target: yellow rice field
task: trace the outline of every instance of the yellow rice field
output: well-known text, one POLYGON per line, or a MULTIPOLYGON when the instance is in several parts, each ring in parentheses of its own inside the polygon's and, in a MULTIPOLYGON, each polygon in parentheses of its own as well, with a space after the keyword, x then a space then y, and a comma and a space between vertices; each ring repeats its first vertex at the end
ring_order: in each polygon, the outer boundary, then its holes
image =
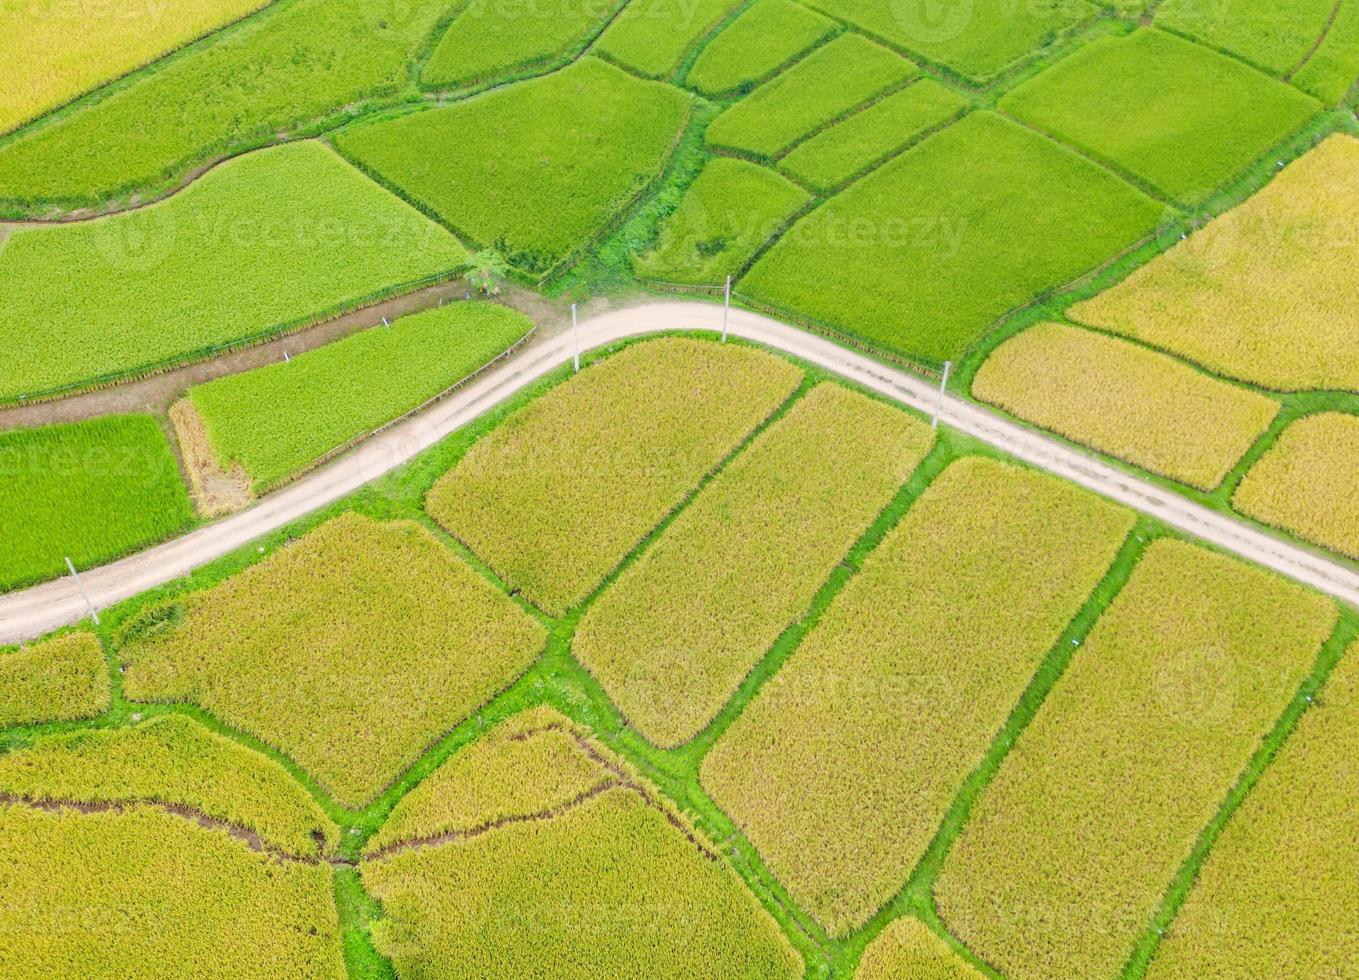
POLYGON ((98 715, 108 708, 110 701, 110 687, 108 669, 99 641, 93 634, 81 632, 64 635, 11 653, 0 652, 0 726, 80 719, 98 715))
POLYGON ((865 950, 854 976, 856 980, 982 980, 983 975, 959 956, 921 920, 908 916, 892 921, 865 950))

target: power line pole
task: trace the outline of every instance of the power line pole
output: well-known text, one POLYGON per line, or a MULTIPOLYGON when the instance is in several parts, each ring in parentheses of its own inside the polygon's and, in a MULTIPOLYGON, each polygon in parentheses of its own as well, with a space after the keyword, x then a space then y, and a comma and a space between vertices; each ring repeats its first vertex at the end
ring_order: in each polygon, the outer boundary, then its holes
POLYGON ((96 626, 100 625, 100 620, 97 612, 91 601, 89 596, 85 590, 69 556, 67 556, 65 560, 71 575, 74 580, 78 590, 85 601, 96 626))
POLYGON ((731 294, 732 277, 728 275, 725 282, 724 303, 723 322, 722 335, 721 339, 724 344, 727 340, 731 294))
POLYGON ((932 422, 932 427, 937 429, 939 422, 951 367, 951 361, 946 361, 943 370, 938 394, 938 398, 932 422))
POLYGON ((572 302, 571 307, 572 329, 573 351, 574 369, 575 373, 579 373, 580 369, 580 358, 578 338, 577 317, 577 304, 572 302))

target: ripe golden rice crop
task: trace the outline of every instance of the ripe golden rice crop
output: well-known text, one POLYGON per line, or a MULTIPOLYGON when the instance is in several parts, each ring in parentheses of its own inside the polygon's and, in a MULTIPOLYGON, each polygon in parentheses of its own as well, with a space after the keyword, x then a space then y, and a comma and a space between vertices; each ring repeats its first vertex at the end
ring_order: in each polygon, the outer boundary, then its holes
POLYGON ((431 744, 526 670, 545 644, 544 629, 420 525, 406 521, 384 523, 345 513, 214 588, 190 594, 165 611, 160 627, 132 624, 133 637, 119 653, 128 665, 123 690, 133 700, 190 701, 289 755, 343 804, 360 807, 387 786, 431 744))
POLYGON ((338 842, 338 830, 316 801, 278 763, 180 715, 165 715, 131 727, 87 730, 53 736, 0 755, 0 792, 30 800, 85 803, 100 802, 153 802, 189 807, 207 816, 257 833, 265 844, 304 857, 316 857, 322 844, 331 851, 338 842))
POLYGON ((110 702, 110 687, 108 670, 99 641, 93 634, 80 632, 68 634, 16 652, 0 653, 0 726, 88 718, 106 711, 110 702))
POLYGON ((787 361, 751 348, 689 339, 667 338, 636 344, 593 366, 525 407, 480 441, 433 487, 425 503, 430 514, 529 600, 549 614, 559 615, 586 596, 658 522, 797 387, 803 373, 787 361))
POLYGON ((1287 530, 1349 556, 1359 559, 1359 450, 1359 416, 1326 411, 1291 422, 1271 449, 1252 467, 1233 495, 1233 506, 1242 513, 1287 530))
POLYGON ((908 916, 893 920, 866 949, 854 975, 856 980, 981 980, 982 974, 961 958, 921 920, 908 916))
POLYGON ((1149 978, 1313 977, 1351 975, 1359 964, 1359 935, 1352 926, 1359 921, 1359 891, 1354 884, 1354 870, 1359 864, 1359 839, 1355 832, 1355 816, 1359 811, 1359 785, 1353 771, 1359 753, 1359 645, 1350 649, 1284 746, 1227 825, 1198 874, 1195 885, 1168 932, 1147 974, 1149 978))
POLYGON ((1198 362, 1224 375, 1278 389, 1359 389, 1359 322, 1352 313, 1359 298, 1359 223, 1353 203, 1359 196, 1359 139, 1339 133, 1282 171, 1274 181, 1239 207, 1217 219, 1110 290, 1071 309, 1077 320, 1145 341, 1198 362))
POLYGON ((1036 325, 999 346, 982 366, 973 384, 972 395, 1033 423, 1154 472, 1208 491, 1216 487, 1273 420, 1280 404, 1262 394, 1215 379, 1161 354, 1117 338, 1054 323, 1036 325))
POLYGON ((1298 688, 1338 618, 1337 606, 1323 597, 1252 566, 1182 541, 1164 540, 1149 545, 1123 590, 1096 625, 981 797, 935 884, 937 907, 948 928, 977 955, 1011 978, 1114 976, 1118 973, 1196 840, 1298 688))
POLYGON ((730 869, 695 846, 683 829, 633 791, 620 788, 607 791, 548 820, 512 823, 460 842, 403 852, 359 866, 365 886, 384 905, 385 917, 373 924, 374 941, 402 976, 617 977, 628 976, 801 977, 803 965, 773 921, 730 869))
POLYGON ((933 430, 904 412, 833 383, 816 386, 736 458, 587 612, 574 636, 572 652, 596 676, 629 721, 650 741, 669 748, 688 741, 710 722, 782 632, 804 613, 820 586, 933 446, 933 430))
POLYGON ((771 870, 803 907, 837 937, 863 924, 902 887, 969 773, 976 766, 1042 660, 1108 569, 1135 521, 1132 513, 1040 472, 970 456, 954 463, 940 475, 864 563, 781 670, 767 682, 702 763, 701 783, 744 830, 771 870))
POLYGON ((342 978, 346 975, 328 866, 283 860, 254 851, 220 830, 208 830, 187 819, 150 807, 86 814, 67 809, 51 813, 18 805, 0 807, 0 838, 6 842, 0 872, 0 974, 7 977, 126 976, 342 978))

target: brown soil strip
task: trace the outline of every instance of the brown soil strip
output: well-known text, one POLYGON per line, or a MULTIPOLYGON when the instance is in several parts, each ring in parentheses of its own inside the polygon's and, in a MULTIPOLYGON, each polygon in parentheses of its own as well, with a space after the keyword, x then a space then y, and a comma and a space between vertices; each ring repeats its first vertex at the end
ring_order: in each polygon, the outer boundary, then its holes
POLYGON ((205 518, 222 516, 242 509, 254 499, 249 477, 238 463, 229 470, 224 468, 213 450, 202 419, 191 401, 185 397, 170 407, 169 415, 174 427, 184 469, 188 479, 191 495, 199 515, 205 518))

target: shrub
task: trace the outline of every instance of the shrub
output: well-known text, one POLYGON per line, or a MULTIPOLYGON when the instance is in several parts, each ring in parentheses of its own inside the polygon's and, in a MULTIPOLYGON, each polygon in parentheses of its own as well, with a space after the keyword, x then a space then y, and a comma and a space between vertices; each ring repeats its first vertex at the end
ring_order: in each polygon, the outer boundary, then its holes
POLYGON ((526 406, 478 442, 431 490, 425 504, 430 514, 530 601, 551 615, 561 615, 584 598, 706 475, 795 390, 803 373, 785 360, 748 347, 670 338, 638 343, 588 368, 576 377, 526 406))
POLYGON ((599 39, 595 48, 610 59, 651 78, 664 78, 673 74, 680 66, 686 54, 740 4, 740 0, 690 0, 681 4, 667 0, 631 0, 599 39))
POLYGON ((663 220, 656 245, 633 262, 639 277, 677 283, 720 284, 727 275, 739 275, 758 249, 783 226, 792 215, 809 201, 811 196, 776 173, 746 161, 716 157, 707 163, 695 182, 686 191, 676 211, 663 220))
POLYGON ((854 34, 845 34, 821 47, 735 105, 723 112, 705 131, 708 146, 730 148, 772 159, 797 141, 883 91, 906 81, 918 72, 914 65, 887 49, 854 34))
POLYGON ((588 609, 574 637, 572 653, 594 674, 632 725, 653 743, 671 748, 690 740, 710 722, 783 631, 802 615, 822 584, 934 444, 932 429, 903 412, 832 383, 815 387, 730 463, 639 559, 588 609))
POLYGON ((1069 438, 1165 476, 1205 490, 1214 489, 1269 426, 1279 410, 1279 403, 1261 394, 1213 378, 1158 352, 1092 331, 1044 322, 1003 343, 985 362, 973 382, 972 396, 1069 438))
POLYGON ((454 105, 351 128, 334 137, 338 148, 481 246, 493 247, 521 270, 541 275, 551 271, 609 223, 658 176, 689 112, 689 98, 671 87, 639 80, 596 58, 585 58, 560 72, 493 91, 454 105))
POLYGON ((110 702, 110 685, 108 669, 99 641, 93 634, 81 632, 64 635, 14 652, 0 653, 0 727, 14 725, 82 719, 96 716, 108 709, 110 702))
POLYGON ((899 890, 928 845, 945 813, 1044 658, 1108 569, 1134 521, 1133 514, 1046 474, 971 456, 949 465, 851 578, 781 670, 764 685, 702 762, 701 784, 743 829, 770 869, 798 903, 838 938, 861 926, 899 890))
POLYGON ((139 373, 188 360, 219 348, 276 335, 283 325, 309 321, 409 284, 457 271, 467 256, 456 240, 316 143, 301 143, 263 151, 227 162, 174 197, 139 211, 84 222, 15 231, 0 254, 0 344, 7 352, 0 378, 0 402, 83 385, 112 376, 139 373))
POLYGON ((1001 98, 1000 109, 1114 163, 1182 203, 1195 204, 1232 179, 1274 145, 1301 128, 1321 107, 1315 100, 1228 57, 1159 30, 1141 30, 1131 35, 1100 37, 1001 98))
POLYGON ((147 415, 103 416, 89 421, 0 433, 0 591, 65 574, 67 555, 78 568, 87 568, 171 536, 193 520, 192 509, 170 444, 154 418, 147 415))
POLYGON ((1165 540, 1150 544, 1125 587, 1097 624, 979 799, 942 870, 934 891, 941 915, 952 932, 980 957, 1010 977, 1116 976, 1206 824, 1300 685, 1338 618, 1334 603, 1274 575, 1185 542, 1165 540))
POLYGON ((836 23, 791 0, 756 0, 706 46, 685 77, 687 85, 710 97, 730 95, 759 82, 808 51, 835 32, 836 23))
POLYGON ((882 347, 936 362, 957 357, 1000 316, 1106 261, 1153 230, 1161 212, 1154 202, 1076 154, 991 113, 974 113, 899 156, 804 217, 755 263, 741 288, 759 299, 812 317, 882 347))
POLYGON ((130 699, 195 702, 228 724, 251 734, 290 756, 340 802, 351 807, 363 806, 417 759, 427 747, 527 669, 543 646, 544 630, 422 527, 409 521, 385 523, 346 513, 214 588, 186 595, 186 612, 180 625, 140 637, 119 650, 127 666, 123 689, 130 699))
POLYGON ((1282 171, 1274 181, 1242 205, 1215 220, 1108 291, 1070 309, 1072 318, 1138 339, 1197 362, 1219 373, 1275 389, 1359 389, 1359 349, 1353 324, 1354 303, 1359 300, 1359 270, 1353 229, 1337 219, 1359 195, 1359 139, 1339 133, 1282 171))
POLYGON ((962 959, 922 921, 909 915, 890 923, 865 950, 854 976, 856 980, 965 980, 982 980, 982 974, 962 959))
POLYGON ((525 315, 505 307, 481 302, 458 303, 397 319, 390 327, 377 326, 282 362, 216 380, 190 390, 189 398, 201 416, 222 466, 240 465, 248 473, 257 492, 284 481, 330 451, 410 411, 478 371, 524 337, 533 325, 525 315))

